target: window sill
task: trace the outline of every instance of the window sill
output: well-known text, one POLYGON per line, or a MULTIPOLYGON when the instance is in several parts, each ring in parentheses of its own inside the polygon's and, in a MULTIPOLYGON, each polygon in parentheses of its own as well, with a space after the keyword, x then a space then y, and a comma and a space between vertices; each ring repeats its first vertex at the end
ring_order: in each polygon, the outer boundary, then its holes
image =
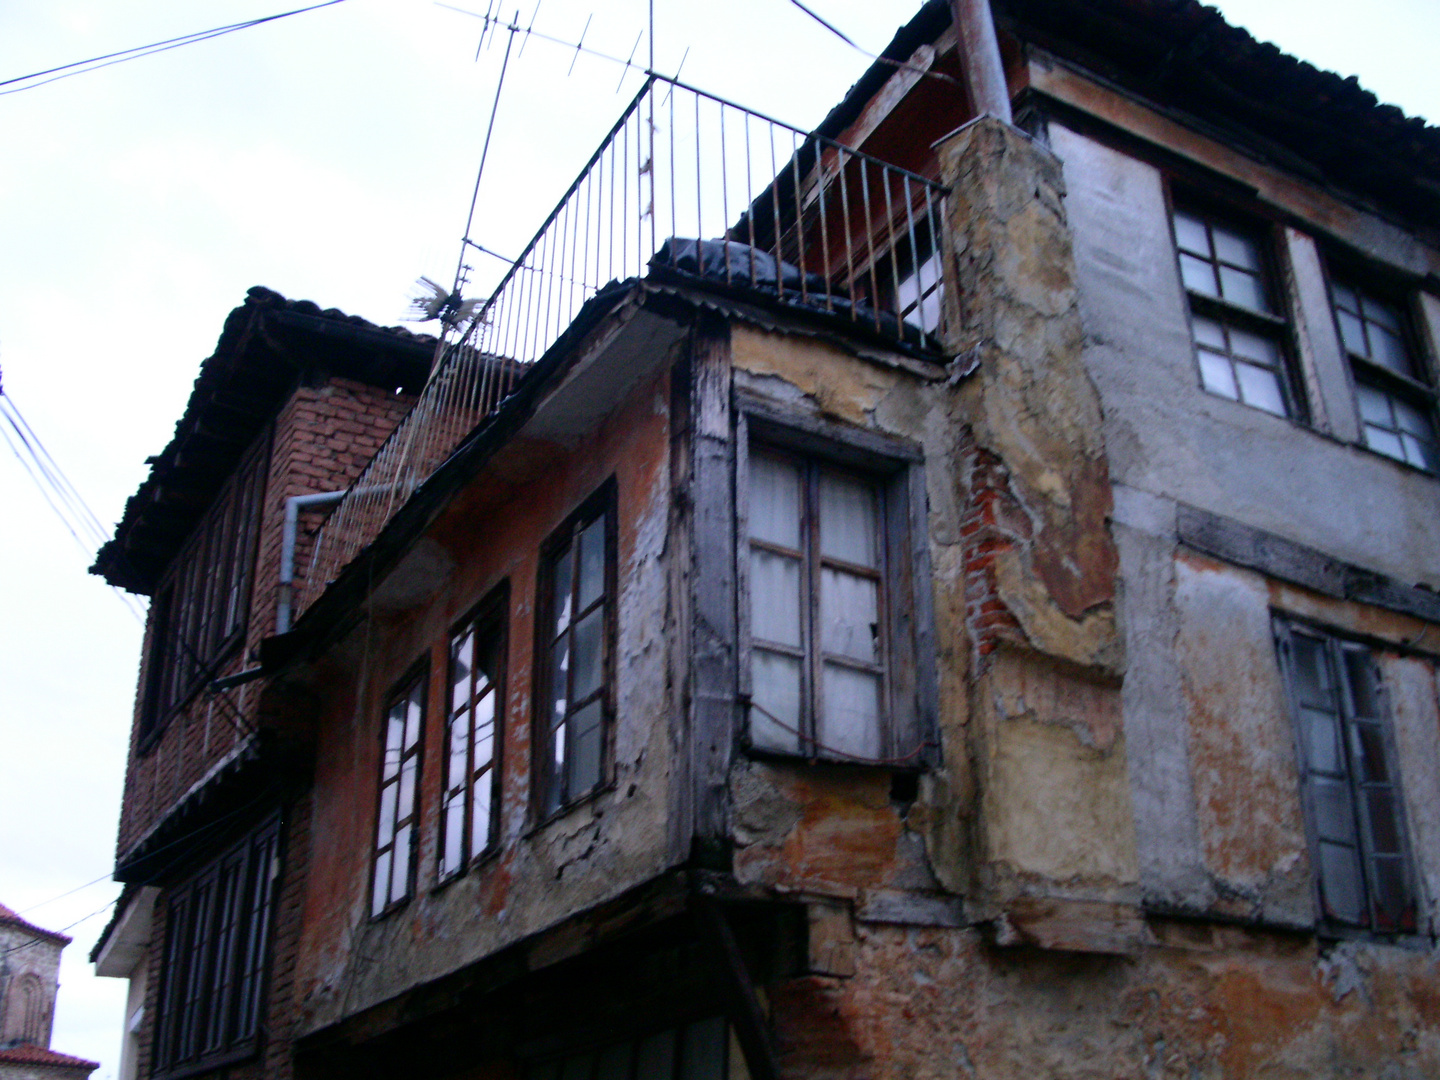
POLYGON ((583 795, 538 819, 522 835, 522 839, 529 840, 550 825, 568 816, 577 810, 594 804, 602 797, 616 790, 618 784, 612 779, 591 789, 583 795))
POLYGON ((473 874, 481 872, 497 861, 501 852, 501 846, 498 842, 489 846, 478 855, 472 857, 464 867, 439 880, 427 890, 430 896, 440 895, 458 882, 473 874))

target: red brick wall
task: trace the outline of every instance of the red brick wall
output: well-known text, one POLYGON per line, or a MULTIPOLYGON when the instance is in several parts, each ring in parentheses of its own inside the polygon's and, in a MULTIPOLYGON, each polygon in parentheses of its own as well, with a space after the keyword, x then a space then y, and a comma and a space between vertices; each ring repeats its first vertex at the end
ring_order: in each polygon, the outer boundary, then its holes
MULTIPOLYGON (((266 489, 263 498, 245 648, 236 651, 217 674, 228 674, 251 666, 261 638, 274 633, 284 504, 293 495, 342 489, 356 477, 415 399, 352 380, 333 378, 317 386, 299 386, 280 411, 271 430, 260 437, 272 440, 266 489)), ((220 695, 204 690, 169 724, 161 737, 140 754, 138 723, 146 670, 142 659, 116 853, 123 854, 243 738, 241 728, 255 725, 261 683, 250 683, 220 695)), ((321 514, 302 515, 296 558, 297 575, 308 567, 313 530, 322 520, 321 514)), ((149 658, 153 626, 147 626, 144 657, 149 658)))
POLYGON ((977 656, 983 657, 994 651, 1002 638, 1020 635, 1020 625, 999 595, 995 569, 996 555, 1029 542, 1034 529, 1011 489, 1009 474, 1001 459, 979 446, 968 428, 961 435, 962 482, 968 489, 968 498, 960 524, 965 556, 966 619, 977 656))

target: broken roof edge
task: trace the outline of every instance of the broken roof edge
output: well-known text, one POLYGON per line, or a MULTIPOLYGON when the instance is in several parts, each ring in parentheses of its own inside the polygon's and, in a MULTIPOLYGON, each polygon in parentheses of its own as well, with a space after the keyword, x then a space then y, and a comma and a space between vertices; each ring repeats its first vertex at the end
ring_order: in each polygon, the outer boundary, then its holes
POLYGON ((26 920, 13 910, 0 903, 0 926, 7 926, 15 928, 60 945, 62 948, 72 942, 72 938, 62 933, 45 929, 26 920))
MULTIPOLYGON (((1358 78, 1322 69, 1256 37, 1197 0, 1037 0, 992 0, 997 28, 1024 43, 1031 43, 1121 86, 1142 98, 1211 125, 1227 126, 1230 137, 1265 159, 1274 145, 1304 161, 1340 187, 1440 225, 1440 128, 1385 102, 1359 84, 1358 78), (1181 92, 1186 65, 1203 65, 1211 76, 1206 87, 1181 92), (1339 135, 1327 157, 1316 142, 1316 130, 1339 135), (1396 190, 1396 171, 1417 177, 1402 194, 1396 190), (1116 25, 1128 27, 1129 38, 1121 40, 1111 31, 1116 25), (1395 170, 1374 167, 1372 160, 1397 162, 1395 170), (1158 48, 1147 51, 1134 45, 1142 37, 1158 48)), ((814 130, 814 135, 835 139, 861 115, 865 107, 920 45, 935 43, 951 25, 949 0, 927 0, 814 130)))
POLYGON ((308 358, 338 375, 377 385, 418 389, 430 369, 436 338, 400 327, 381 327, 362 318, 304 300, 291 300, 261 285, 248 289, 245 302, 228 313, 213 352, 201 363, 186 406, 165 449, 148 459, 150 472, 127 502, 112 539, 100 548, 89 571, 114 585, 145 596, 153 592, 160 574, 208 507, 208 498, 171 516, 162 529, 152 520, 165 489, 207 490, 212 497, 254 440, 283 405, 287 393, 306 365, 287 353, 285 337, 307 339, 314 351, 308 358), (181 462, 183 454, 196 451, 201 464, 181 462), (142 535, 148 530, 164 532, 160 539, 142 535), (213 434, 219 432, 225 441, 218 448, 213 434))

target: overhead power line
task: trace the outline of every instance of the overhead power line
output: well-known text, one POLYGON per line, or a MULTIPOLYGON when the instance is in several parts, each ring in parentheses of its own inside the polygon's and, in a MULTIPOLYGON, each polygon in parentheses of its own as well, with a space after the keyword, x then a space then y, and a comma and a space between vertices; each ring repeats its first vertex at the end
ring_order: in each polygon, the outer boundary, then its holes
POLYGON ((345 0, 324 0, 324 2, 294 10, 192 33, 87 59, 0 81, 0 87, 10 87, 0 90, 0 96, 36 88, 62 79, 191 44, 292 16, 336 5, 345 0))

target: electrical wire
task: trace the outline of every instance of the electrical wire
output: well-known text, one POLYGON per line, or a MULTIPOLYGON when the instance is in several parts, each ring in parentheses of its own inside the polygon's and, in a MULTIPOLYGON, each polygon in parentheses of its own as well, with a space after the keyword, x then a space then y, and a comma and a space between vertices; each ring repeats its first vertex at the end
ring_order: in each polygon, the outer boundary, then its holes
POLYGON ((339 4, 346 0, 325 0, 314 5, 242 22, 191 33, 162 41, 123 50, 0 81, 0 87, 12 87, 0 91, 0 96, 36 88, 59 80, 128 61, 141 58, 292 16, 339 4))

